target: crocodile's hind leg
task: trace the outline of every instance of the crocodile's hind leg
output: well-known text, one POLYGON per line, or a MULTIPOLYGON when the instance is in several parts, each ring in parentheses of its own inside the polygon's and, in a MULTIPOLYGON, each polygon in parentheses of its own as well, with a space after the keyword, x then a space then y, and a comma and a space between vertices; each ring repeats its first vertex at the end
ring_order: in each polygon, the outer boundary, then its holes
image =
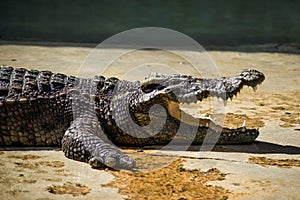
POLYGON ((131 158, 119 150, 118 148, 101 138, 104 134, 95 116, 95 117, 88 115, 77 117, 69 128, 65 133, 62 140, 62 148, 64 153, 66 157, 76 160, 84 162, 88 162, 93 168, 97 168, 105 166, 112 167, 116 168, 131 169, 135 167, 135 161, 131 158))

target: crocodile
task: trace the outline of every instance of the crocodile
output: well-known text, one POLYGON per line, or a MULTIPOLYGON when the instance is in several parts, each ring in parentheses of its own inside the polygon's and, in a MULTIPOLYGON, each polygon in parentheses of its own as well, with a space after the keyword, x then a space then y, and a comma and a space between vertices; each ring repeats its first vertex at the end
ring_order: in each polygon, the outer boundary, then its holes
POLYGON ((107 78, 101 75, 88 79, 47 71, 30 70, 23 68, 14 68, 10 66, 0 66, 0 146, 4 147, 11 146, 60 146, 67 158, 89 163, 93 168, 104 167, 131 169, 136 167, 136 161, 120 150, 117 146, 143 147, 149 145, 165 145, 171 142, 180 143, 190 140, 192 144, 202 144, 208 135, 218 144, 236 144, 253 142, 259 136, 259 130, 246 128, 244 124, 238 128, 227 128, 219 125, 209 118, 196 118, 180 109, 180 103, 193 103, 201 101, 205 98, 212 97, 221 98, 225 101, 234 96, 246 85, 255 88, 264 81, 265 77, 263 73, 252 69, 243 70, 240 74, 228 78, 224 77, 212 79, 206 78, 199 78, 186 75, 168 75, 156 73, 152 73, 141 82, 137 81, 131 82, 113 77, 107 78))

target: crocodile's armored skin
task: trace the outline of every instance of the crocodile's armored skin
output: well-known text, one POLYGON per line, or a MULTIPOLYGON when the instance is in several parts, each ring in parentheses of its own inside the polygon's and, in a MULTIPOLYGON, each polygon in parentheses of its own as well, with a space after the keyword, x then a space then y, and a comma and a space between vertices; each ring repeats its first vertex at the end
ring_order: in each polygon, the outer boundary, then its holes
POLYGON ((89 162, 91 166, 96 167, 105 165, 110 167, 131 168, 135 167, 135 161, 119 150, 114 144, 125 146, 137 146, 166 144, 172 141, 179 143, 190 139, 195 144, 203 143, 204 139, 207 134, 216 139, 218 144, 229 144, 251 142, 255 140, 259 133, 257 129, 248 129, 244 126, 236 129, 231 129, 219 126, 209 119, 197 119, 180 110, 179 103, 188 103, 200 101, 209 96, 220 97, 225 101, 238 93, 244 85, 254 87, 263 82, 265 77, 262 73, 255 70, 244 70, 238 75, 230 78, 204 79, 181 75, 172 75, 152 74, 147 77, 144 82, 132 82, 99 76, 89 79, 84 79, 48 71, 27 70, 23 68, 14 68, 6 66, 0 67, 0 146, 56 146, 61 145, 66 156, 79 161, 89 162))

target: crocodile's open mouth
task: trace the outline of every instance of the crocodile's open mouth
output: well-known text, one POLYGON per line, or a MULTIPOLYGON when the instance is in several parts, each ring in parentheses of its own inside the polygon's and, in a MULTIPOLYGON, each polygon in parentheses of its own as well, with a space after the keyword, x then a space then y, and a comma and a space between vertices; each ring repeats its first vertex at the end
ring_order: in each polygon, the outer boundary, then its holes
MULTIPOLYGON (((228 99, 231 99, 239 93, 243 86, 248 86, 252 87, 254 91, 256 90, 258 85, 262 83, 265 78, 263 74, 255 70, 244 70, 238 75, 230 78, 210 79, 200 79, 187 76, 175 75, 169 76, 157 74, 150 75, 142 85, 142 89, 146 96, 143 98, 148 99, 147 103, 142 106, 147 107, 151 101, 155 104, 163 101, 163 104, 170 116, 171 116, 179 121, 191 126, 196 127, 202 131, 217 133, 219 133, 220 137, 218 143, 222 144, 235 143, 252 142, 258 137, 259 133, 258 129, 247 129, 245 121, 239 128, 229 128, 220 126, 210 118, 196 118, 180 109, 180 103, 196 103, 208 97, 214 97, 221 98, 225 104, 228 99)), ((200 144, 200 140, 195 142, 200 144)))

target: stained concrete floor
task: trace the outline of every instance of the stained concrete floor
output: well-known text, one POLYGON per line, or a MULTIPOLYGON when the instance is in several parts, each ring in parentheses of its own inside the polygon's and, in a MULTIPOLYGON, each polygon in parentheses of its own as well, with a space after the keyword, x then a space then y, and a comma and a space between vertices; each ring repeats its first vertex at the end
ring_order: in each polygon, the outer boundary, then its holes
MULTIPOLYGON (((209 184, 223 187, 229 191, 228 199, 299 199, 300 177, 300 169, 298 163, 300 159, 300 108, 300 66, 300 54, 296 51, 289 53, 288 48, 284 53, 274 52, 264 52, 264 47, 270 51, 269 46, 246 47, 220 51, 207 51, 216 65, 218 72, 223 76, 231 76, 237 74, 244 68, 254 68, 260 70, 266 75, 266 79, 255 94, 251 89, 245 88, 238 97, 227 103, 226 112, 233 116, 232 120, 237 121, 241 124, 245 118, 249 118, 249 126, 254 126, 261 122, 260 135, 255 143, 244 145, 223 145, 211 151, 198 151, 199 147, 192 147, 196 150, 186 151, 151 150, 151 153, 163 153, 165 158, 176 155, 187 160, 184 164, 185 168, 198 169, 205 171, 211 168, 217 168, 222 172, 227 174, 224 180, 210 182, 209 184), (250 162, 251 157, 264 157, 273 159, 273 163, 258 164, 250 162), (289 159, 290 163, 281 167, 280 162, 285 159, 289 159), (257 121, 250 121, 251 117, 257 121), (247 49, 252 49, 248 53, 247 49)), ((110 182, 115 178, 108 170, 93 170, 86 164, 66 159, 60 150, 52 150, 34 149, 32 150, 13 150, 0 152, 0 177, 1 199, 119 199, 123 199, 127 197, 120 194, 117 188, 105 188, 101 185, 110 182), (82 189, 81 185, 87 186, 89 190, 85 195, 55 194, 49 192, 49 186, 62 184, 67 182, 74 182, 80 184, 78 190, 82 189)), ((80 75, 86 72, 85 64, 91 60, 88 56, 95 45, 86 45, 37 42, 14 42, 0 41, 0 63, 13 66, 40 70, 44 69, 74 75, 80 75)), ((157 63, 162 63, 172 69, 193 75, 196 73, 189 63, 181 57, 173 53, 160 51, 143 51, 127 53, 115 59, 106 72, 109 75, 119 76, 131 79, 142 77, 143 73, 136 71, 127 74, 129 68, 133 66, 140 66, 153 60, 157 63)), ((210 111, 205 105, 194 105, 184 106, 186 110, 195 115, 206 114, 203 110, 210 111)), ((101 52, 107 59, 124 51, 119 49, 105 49, 105 52, 101 52)), ((182 52, 193 56, 193 52, 182 52)), ((90 71, 86 73, 94 73, 90 71)))

